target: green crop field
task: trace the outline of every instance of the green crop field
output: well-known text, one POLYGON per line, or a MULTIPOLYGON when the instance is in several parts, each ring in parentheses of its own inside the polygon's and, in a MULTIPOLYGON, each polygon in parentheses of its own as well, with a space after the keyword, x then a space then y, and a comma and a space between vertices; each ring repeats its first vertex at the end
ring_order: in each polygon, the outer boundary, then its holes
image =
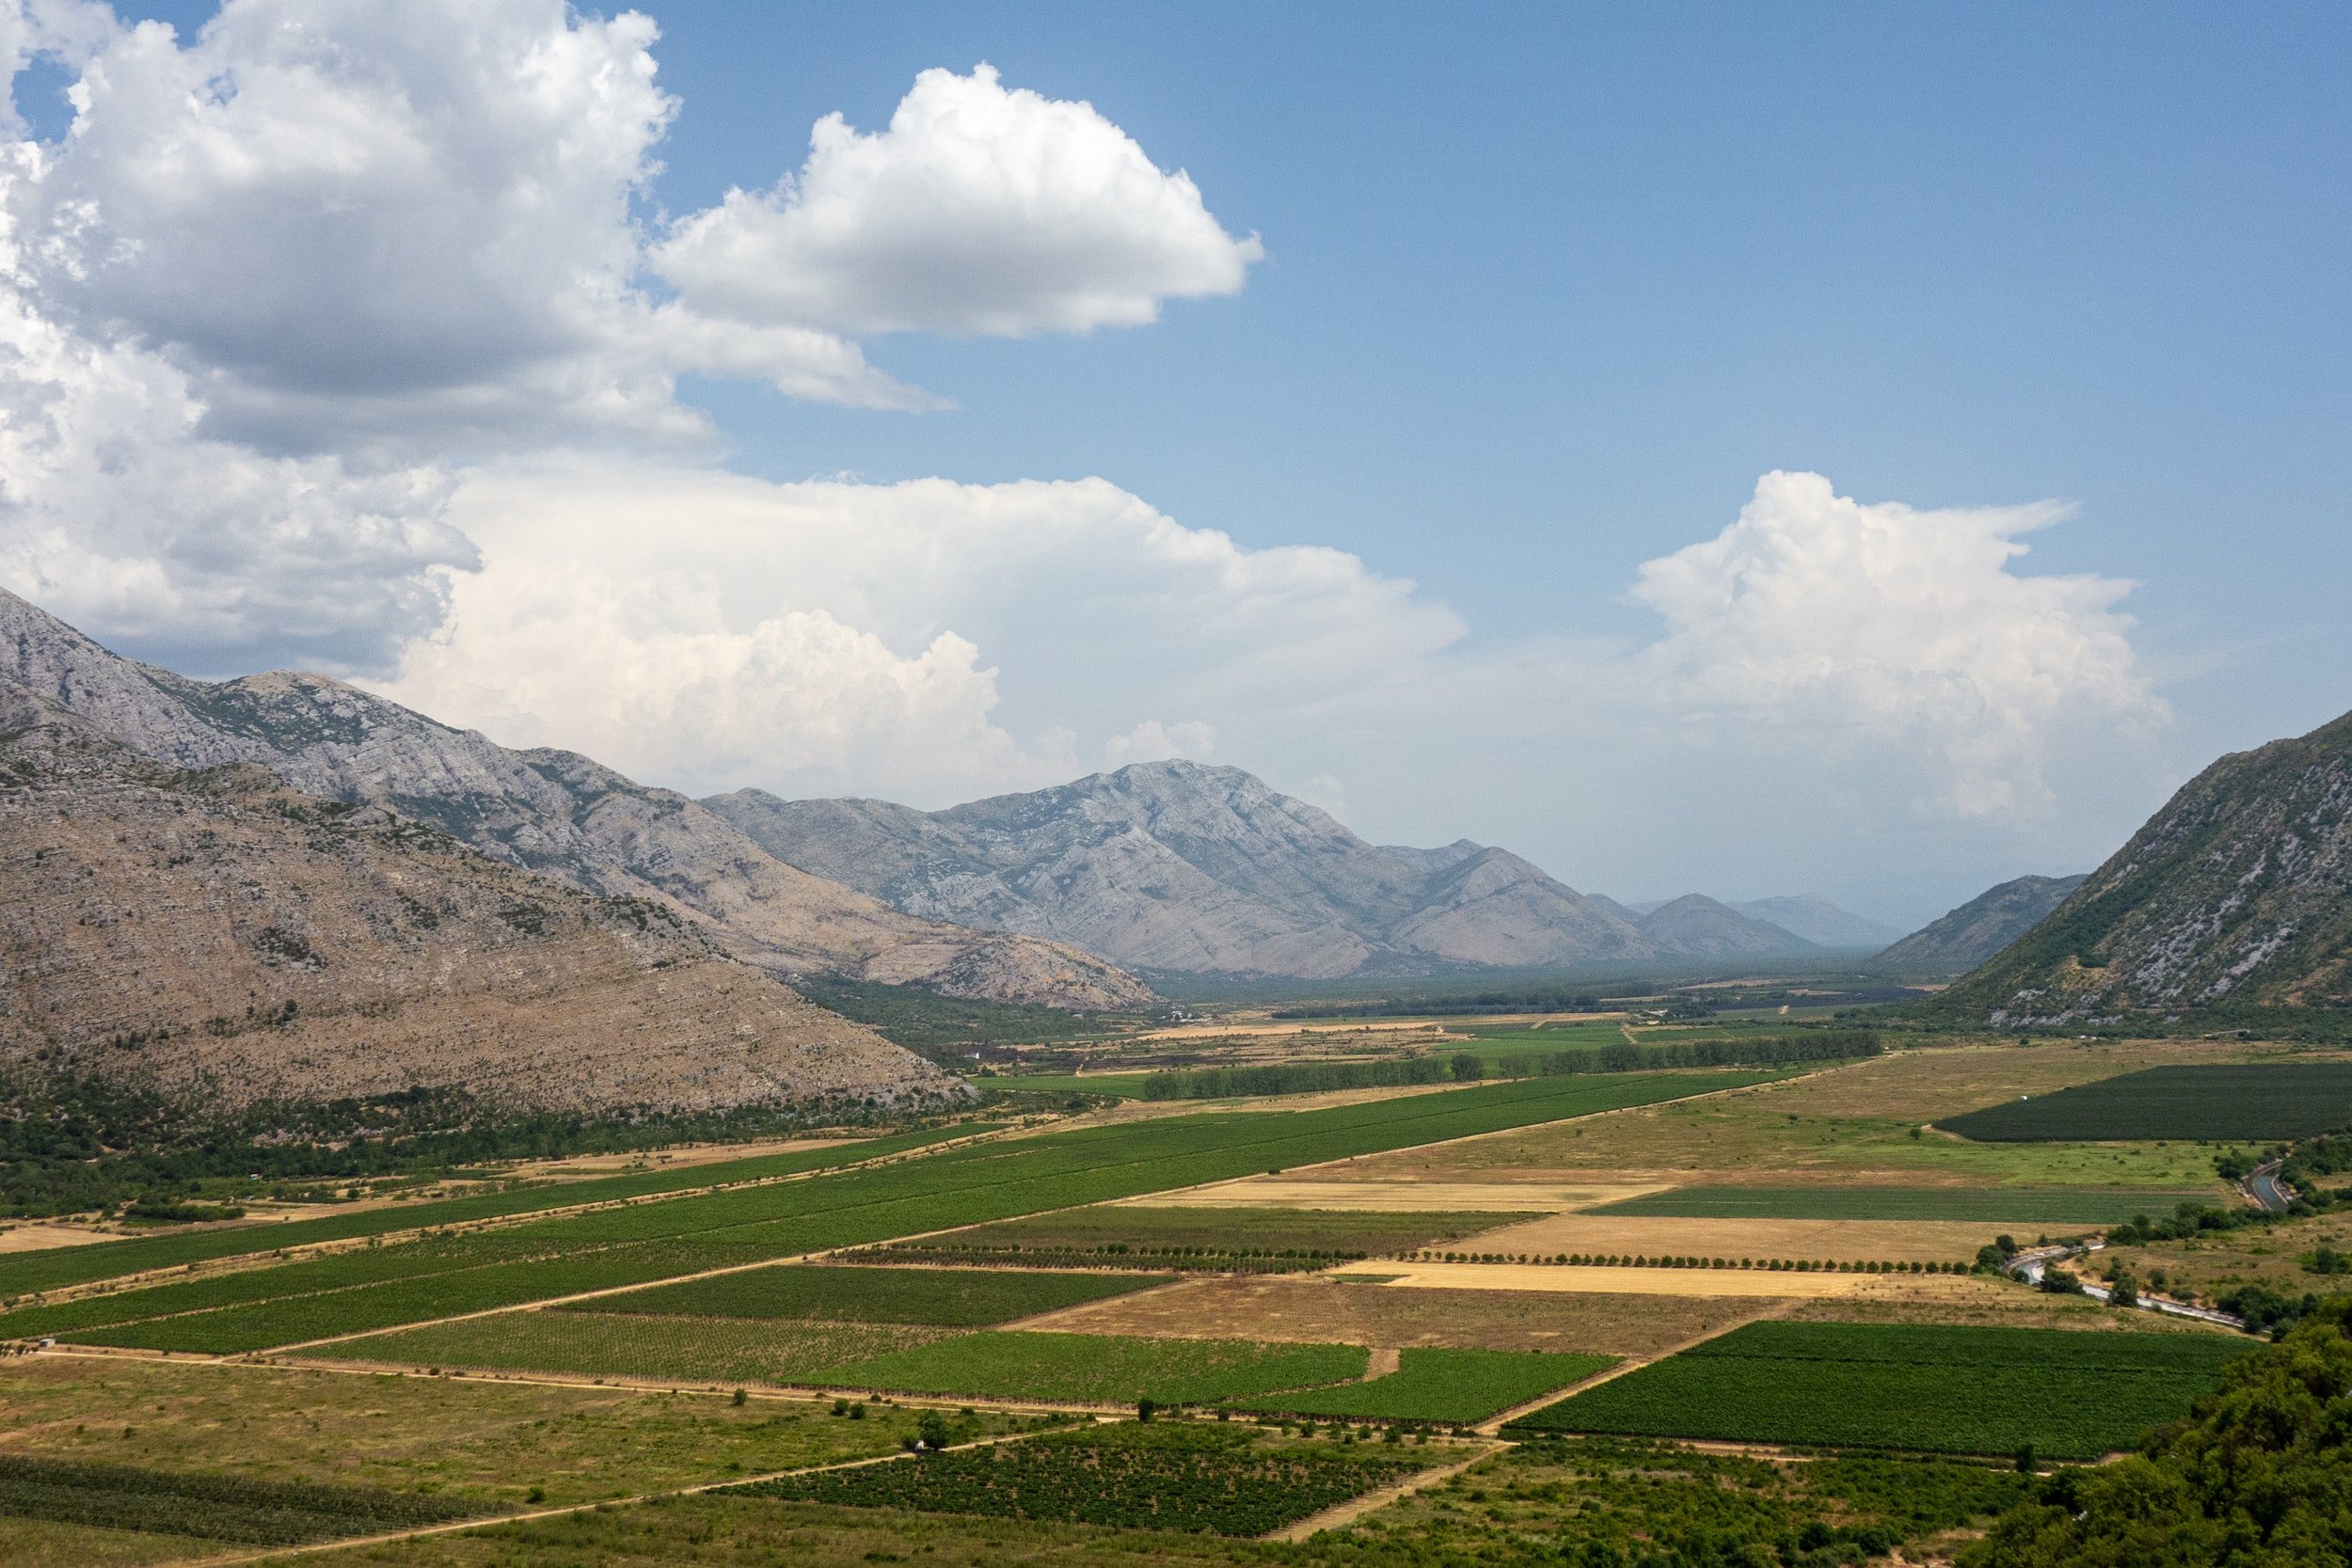
POLYGON ((258 1481, 230 1475, 178 1473, 115 1465, 0 1454, 0 1516, 258 1545, 294 1544, 439 1523, 494 1512, 485 1502, 366 1487, 258 1481))
POLYGON ((1326 1442, 1288 1442, 1231 1427, 1126 1423, 838 1471, 783 1478, 742 1489, 755 1496, 850 1506, 1248 1536, 1264 1534, 1400 1479, 1429 1461, 1326 1442))
POLYGON ((887 1353, 826 1370, 827 1384, 893 1392, 1122 1403, 1148 1397, 1164 1405, 1210 1402, 1361 1377, 1369 1359, 1363 1346, 1338 1344, 1269 1344, 1245 1340, 1156 1339, 1012 1331, 977 1333, 941 1343, 887 1353))
POLYGON ((1121 1099, 1142 1099, 1143 1085, 1152 1074, 1146 1071, 1079 1074, 1023 1074, 981 1081, 993 1087, 1046 1093, 1100 1095, 1121 1099))
POLYGON ((908 1324, 877 1325, 539 1311, 528 1310, 371 1336, 336 1346, 336 1356, 397 1366, 570 1373, 658 1381, 834 1386, 828 1369, 888 1351, 928 1345, 953 1337, 960 1331, 908 1324))
MULTIPOLYGON (((261 1271, 286 1282, 282 1294, 161 1318, 149 1304, 172 1284, 119 1293, 105 1310, 116 1326, 74 1333, 87 1342, 222 1354, 265 1349, 586 1291, 647 1283, 721 1266, 780 1259, 1646 1103, 1760 1081, 1772 1075, 1725 1070, 1534 1080, 1304 1112, 1206 1114, 974 1145, 932 1155, 787 1182, 707 1193, 521 1223, 485 1237, 386 1246, 381 1253, 415 1263, 401 1275, 325 1291, 288 1264, 261 1271), (448 1247, 478 1244, 515 1251, 467 1268, 451 1268, 448 1247)), ((0 1337, 17 1334, 23 1312, 0 1315, 0 1337)))
POLYGON ((1480 1421, 1615 1366, 1617 1357, 1593 1354, 1432 1348, 1405 1348, 1398 1370, 1367 1382, 1345 1384, 1237 1402, 1241 1409, 1356 1419, 1467 1423, 1480 1421))
POLYGON ((2166 1066, 2097 1081, 2032 1099, 2011 1101, 1938 1121, 1936 1126, 1979 1142, 2022 1142, 2198 1139, 2255 1141, 2302 1138, 2352 1126, 2352 1061, 2166 1066))
POLYGON ((920 1148, 926 1145, 993 1130, 993 1124, 979 1123, 900 1134, 825 1148, 520 1187, 504 1192, 425 1202, 401 1203, 290 1222, 177 1232, 0 1258, 0 1300, 109 1278, 285 1248, 517 1215, 551 1209, 653 1196, 667 1193, 805 1173, 920 1148))
POLYGON ((787 1265, 666 1285, 579 1304, 570 1310, 748 1319, 820 1320, 982 1327, 1171 1282, 1173 1275, 972 1269, 787 1265))
POLYGON ((2168 1211, 2180 1201, 2213 1202, 2219 1190, 2169 1192, 2142 1189, 2051 1188, 1938 1188, 1701 1185, 1685 1187, 1598 1206, 1582 1212, 1595 1214, 1673 1217, 1976 1222, 1991 1223, 2107 1225, 2141 1212, 2168 1211))
POLYGON ((2249 1342, 2216 1336, 1826 1323, 1765 1323, 1750 1326, 1562 1401, 1514 1424, 1527 1430, 2005 1455, 2027 1445, 2052 1458, 2089 1459, 2132 1445, 2143 1431, 2185 1414, 2193 1401, 2213 1387, 2225 1362, 2251 1348, 2249 1342))
POLYGON ((1065 1211, 993 1223, 908 1244, 918 1246, 1081 1251, 1119 1247, 1139 1252, 1189 1248, 1232 1255, 1246 1251, 1312 1253, 1327 1257, 1363 1256, 1425 1247, 1508 1224, 1543 1217, 1535 1212, 1385 1212, 1253 1207, 1162 1206, 1123 1203, 1065 1211))

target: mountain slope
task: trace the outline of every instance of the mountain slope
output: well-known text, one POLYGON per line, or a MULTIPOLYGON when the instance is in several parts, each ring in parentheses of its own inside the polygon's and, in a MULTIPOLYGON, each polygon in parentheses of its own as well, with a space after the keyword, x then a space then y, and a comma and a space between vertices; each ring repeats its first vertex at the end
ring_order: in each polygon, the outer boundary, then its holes
POLYGON ((1769 924, 1817 946, 1832 949, 1881 949, 1903 934, 1898 929, 1854 914, 1816 895, 1807 894, 1743 901, 1727 901, 1725 906, 1745 918, 1769 924))
POLYGON ((1790 956, 1820 951, 1815 945, 1777 927, 1744 916, 1724 904, 1694 893, 1670 901, 1642 914, 1637 926, 1642 934, 1672 951, 1692 956, 1713 958, 1790 956))
POLYGON ((1933 1011, 2005 1026, 2271 1010, 2352 1009, 2352 714, 2309 735, 2221 758, 2194 779, 2044 920, 1935 1000, 1933 1011))
POLYGON ((249 763, 192 771, 158 764, 0 678, 0 1062, 142 1083, 216 1104, 380 1094, 416 1086, 456 1086, 512 1108, 711 1110, 834 1093, 930 1097, 956 1092, 953 1082, 918 1058, 728 958, 660 903, 596 896, 493 861, 388 812, 302 796, 249 763))
POLYGON ((956 996, 1088 1008, 1146 1005, 1150 990, 1104 962, 1069 948, 921 919, 778 860, 686 796, 641 785, 578 753, 545 749, 516 752, 326 676, 279 673, 207 684, 119 657, 15 596, 0 591, 0 673, 151 758, 185 768, 259 763, 301 791, 337 800, 381 803, 506 862, 608 895, 659 899, 704 922, 728 952, 784 975, 817 971, 892 983, 925 982, 956 996))
POLYGON ((1658 959, 1664 951, 1619 918, 1513 855, 1463 841, 1438 850, 1371 846, 1318 808, 1279 793, 1242 770, 1174 761, 1135 765, 1053 789, 985 800, 930 814, 876 800, 787 801, 750 789, 704 802, 780 858, 864 890, 911 912, 1049 937, 1135 966, 1178 971, 1272 974, 1317 978, 1466 964, 1549 965, 1658 959))
POLYGON ((1889 946, 1871 959, 1868 968, 1881 973, 1930 976, 1963 974, 1987 960, 2042 919, 2088 879, 2083 875, 2059 878, 2026 876, 2001 883, 1889 946))

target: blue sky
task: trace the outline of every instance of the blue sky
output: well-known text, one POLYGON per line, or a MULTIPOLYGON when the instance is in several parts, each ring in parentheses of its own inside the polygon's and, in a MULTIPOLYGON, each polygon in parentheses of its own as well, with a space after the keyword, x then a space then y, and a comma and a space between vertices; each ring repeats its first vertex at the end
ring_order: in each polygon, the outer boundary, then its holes
MULTIPOLYGON (((1030 762, 932 775, 880 760, 746 761, 722 777, 677 754, 615 760, 681 783, 896 794, 927 804, 1106 760, 1100 738, 1136 721, 1199 724, 1212 754, 1341 810, 1375 838, 1500 838, 1578 883, 1629 896, 1824 891, 1899 922, 1930 914, 2000 876, 2085 868, 2214 753, 2311 728, 2352 706, 2350 350, 2351 16, 2333 7, 1788 8, 672 5, 656 2, 658 85, 679 101, 635 210, 651 230, 796 169, 821 115, 877 133, 924 70, 994 65, 1007 87, 1090 104, 1162 169, 1187 171, 1218 225, 1264 245, 1238 293, 1167 300, 1156 324, 1004 338, 920 330, 858 336, 870 365, 954 404, 927 413, 845 405, 687 369, 675 396, 714 421, 700 467, 767 482, 1105 480, 1186 529, 1221 531, 1246 550, 1330 546, 1459 621, 1447 659, 1512 661, 1554 641, 1604 650, 1570 685, 1587 689, 1659 637, 1659 609, 1629 596, 1640 567, 1725 531, 1768 471, 1813 471, 1855 500, 1931 509, 2071 502, 2010 571, 2127 579, 2134 676, 2151 690, 2112 747, 2044 736, 2040 804, 1948 813, 1905 767, 1923 732, 1890 725, 1879 753, 1745 778, 1754 748, 1626 741, 1625 711, 1527 701, 1469 737, 1410 725, 1352 749, 1348 703, 1331 694, 1254 709, 1233 695, 1077 696, 966 608, 878 633, 902 657, 940 631, 970 637, 997 679, 988 714, 1030 762), (1489 743, 1511 723, 1565 738, 1517 752, 1489 743)), ((204 635, 125 615, 119 641, 201 663, 204 635)), ((515 736, 596 747, 596 727, 542 704, 515 736)), ((56 70, 18 84, 35 135, 60 133, 56 70)), ((211 8, 148 8, 192 38, 211 8)), ((1065 608, 1024 599, 1009 626, 1065 608)))

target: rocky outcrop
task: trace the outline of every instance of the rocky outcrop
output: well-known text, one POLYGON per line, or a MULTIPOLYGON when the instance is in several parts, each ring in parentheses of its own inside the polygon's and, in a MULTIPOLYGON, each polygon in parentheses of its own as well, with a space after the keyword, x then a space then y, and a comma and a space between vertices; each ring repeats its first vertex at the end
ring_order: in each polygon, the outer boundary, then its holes
POLYGON ((834 1096, 893 1100, 958 1098, 968 1091, 917 1056, 818 1006, 716 948, 704 928, 662 900, 596 895, 497 862, 389 810, 299 794, 259 765, 230 761, 185 768, 153 761, 5 678, 0 685, 0 1062, 141 1083, 217 1107, 265 1099, 317 1100, 454 1085, 511 1108, 704 1110, 834 1096))
POLYGON ((2088 879, 2084 874, 2059 878, 2026 876, 1997 885, 1882 951, 1867 967, 1882 974, 1933 978, 1963 974, 1988 960, 2046 916, 2088 879))
POLYGON ((656 900, 702 924, 724 950, 783 976, 819 972, 895 983, 924 982, 955 996, 1087 1009, 1143 1006, 1152 998, 1142 983, 1091 954, 1003 931, 976 931, 919 917, 778 859, 688 797, 642 785, 578 753, 552 750, 511 751, 329 677, 276 673, 219 683, 199 682, 118 657, 17 597, 0 591, 0 673, 149 757, 184 768, 245 762, 266 767, 296 789, 330 800, 384 806, 508 863, 605 895, 656 900))
POLYGON ((1436 850, 1372 846, 1316 807, 1279 793, 1241 769, 1174 761, 1136 765, 1041 792, 998 797, 930 814, 866 800, 788 801, 751 789, 704 802, 780 858, 864 890, 911 912, 1048 938, 1148 970, 1269 974, 1316 978, 1475 965, 1548 966, 1653 962, 1667 952, 1619 917, 1513 854, 1464 841, 1436 850))
POLYGON ((2302 736, 2224 757, 2200 774, 2043 920, 1935 1000, 1933 1012, 2000 1027, 2352 1010, 2352 715, 2302 736))

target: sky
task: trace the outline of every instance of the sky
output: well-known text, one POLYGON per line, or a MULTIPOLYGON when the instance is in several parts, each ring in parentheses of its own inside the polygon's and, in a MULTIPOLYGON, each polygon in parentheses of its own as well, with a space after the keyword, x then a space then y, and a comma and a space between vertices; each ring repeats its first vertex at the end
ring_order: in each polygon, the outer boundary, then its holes
POLYGON ((205 676, 294 665, 336 673, 513 745, 563 745, 681 790, 881 795, 928 808, 1173 754, 1248 768, 1385 843, 1501 842, 1580 888, 1631 898, 1817 892, 1895 925, 1916 924, 2008 876, 2089 869, 2216 754, 2309 730, 2352 707, 2352 362, 2351 19, 2338 7, 2200 8, 669 5, 604 12, 526 0, 277 0, 148 8, 34 0, 0 10, 17 71, 0 212, 0 582, 123 651, 205 676))

